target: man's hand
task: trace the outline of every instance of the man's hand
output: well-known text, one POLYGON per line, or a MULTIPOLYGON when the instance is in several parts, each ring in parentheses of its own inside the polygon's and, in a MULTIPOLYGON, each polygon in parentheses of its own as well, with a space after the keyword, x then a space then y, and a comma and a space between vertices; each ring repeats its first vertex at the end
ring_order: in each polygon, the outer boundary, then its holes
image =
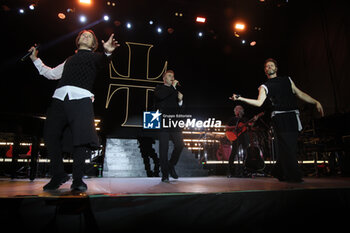
POLYGON ((38 54, 38 50, 34 47, 36 46, 32 46, 28 51, 28 52, 32 52, 32 55, 31 53, 30 58, 33 62, 37 59, 38 59, 37 54, 38 54))
POLYGON ((179 83, 179 81, 174 79, 172 82, 172 84, 175 88, 179 83))
POLYGON ((183 94, 180 92, 178 92, 178 100, 181 101, 183 100, 183 94))
POLYGON ((320 102, 317 101, 316 104, 317 111, 321 114, 322 118, 324 115, 324 113, 322 105, 321 106, 320 102))
POLYGON ((103 39, 102 42, 103 46, 106 53, 112 53, 116 48, 120 46, 121 45, 117 43, 119 42, 117 41, 113 38, 114 36, 114 34, 111 34, 111 35, 107 41, 105 42, 103 39))
POLYGON ((238 100, 240 96, 241 95, 233 94, 232 97, 230 97, 228 98, 234 101, 238 100))

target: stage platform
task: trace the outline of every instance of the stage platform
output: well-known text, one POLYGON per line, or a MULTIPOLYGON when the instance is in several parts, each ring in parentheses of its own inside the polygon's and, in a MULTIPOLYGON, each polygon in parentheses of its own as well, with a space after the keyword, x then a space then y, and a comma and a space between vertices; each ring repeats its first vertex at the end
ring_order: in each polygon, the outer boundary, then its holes
POLYGON ((88 192, 80 194, 70 193, 71 180, 64 184, 57 192, 43 192, 42 187, 49 179, 23 180, 0 179, 0 206, 1 211, 0 220, 3 229, 12 229, 12 232, 25 232, 29 231, 44 232, 175 232, 290 232, 309 230, 321 232, 345 232, 350 230, 350 226, 348 222, 350 210, 350 178, 340 177, 305 178, 303 183, 290 183, 280 182, 273 178, 262 177, 252 178, 229 178, 217 176, 211 177, 170 179, 170 183, 162 183, 159 178, 96 178, 84 179, 88 186, 88 192))

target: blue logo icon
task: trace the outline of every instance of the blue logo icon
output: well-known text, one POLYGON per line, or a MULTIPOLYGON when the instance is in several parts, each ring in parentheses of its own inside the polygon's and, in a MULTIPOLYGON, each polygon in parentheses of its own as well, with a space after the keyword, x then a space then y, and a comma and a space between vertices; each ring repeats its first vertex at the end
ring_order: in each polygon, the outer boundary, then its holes
POLYGON ((155 111, 143 112, 143 128, 146 129, 160 129, 161 127, 161 114, 158 109, 157 111, 155 111))

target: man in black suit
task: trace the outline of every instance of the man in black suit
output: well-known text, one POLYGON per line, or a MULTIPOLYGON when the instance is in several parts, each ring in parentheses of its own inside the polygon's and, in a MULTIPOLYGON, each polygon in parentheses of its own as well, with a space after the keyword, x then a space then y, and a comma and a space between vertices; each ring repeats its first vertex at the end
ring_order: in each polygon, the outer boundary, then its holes
MULTIPOLYGON (((175 179, 179 178, 175 170, 175 166, 177 163, 184 146, 182 132, 178 129, 174 128, 172 129, 161 129, 159 133, 159 143, 160 163, 162 175, 162 182, 169 182, 169 174, 175 179), (173 141, 174 145, 174 149, 171 155, 170 161, 168 160, 168 156, 169 138, 173 141)), ((178 80, 175 80, 174 76, 174 72, 171 70, 167 70, 163 75, 164 84, 157 86, 154 93, 155 99, 155 107, 163 114, 168 114, 170 115, 178 113, 179 110, 182 105, 183 101, 183 95, 175 88, 178 84, 178 80)))

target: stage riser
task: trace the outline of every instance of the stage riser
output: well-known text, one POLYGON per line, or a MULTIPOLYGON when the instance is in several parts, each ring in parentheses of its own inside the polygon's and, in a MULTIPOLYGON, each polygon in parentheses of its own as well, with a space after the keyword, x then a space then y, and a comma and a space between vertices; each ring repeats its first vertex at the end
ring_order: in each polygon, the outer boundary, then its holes
MULTIPOLYGON (((144 163, 140 151, 138 141, 135 139, 124 139, 108 138, 106 141, 106 146, 104 163, 103 174, 104 177, 145 177, 147 176, 144 163)), ((179 161, 176 167, 176 171, 180 177, 196 177, 207 176, 208 172, 204 169, 200 163, 191 152, 184 148, 179 161)), ((159 143, 157 139, 152 146, 156 153, 159 159, 159 143)), ((170 155, 173 149, 173 144, 171 141, 169 144, 169 150, 168 154, 170 155)), ((150 164, 152 171, 154 168, 154 164, 152 159, 150 157, 150 164)))

